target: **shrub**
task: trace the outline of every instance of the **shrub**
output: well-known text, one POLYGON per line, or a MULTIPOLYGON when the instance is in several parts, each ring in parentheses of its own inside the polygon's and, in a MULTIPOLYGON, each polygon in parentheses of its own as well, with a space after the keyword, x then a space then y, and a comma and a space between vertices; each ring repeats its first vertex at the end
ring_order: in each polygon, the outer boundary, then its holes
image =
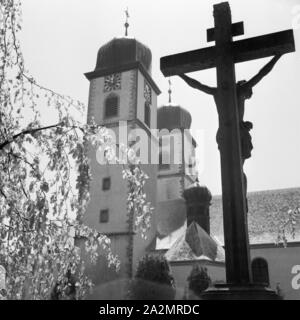
POLYGON ((174 299, 176 290, 175 289, 175 283, 168 262, 163 256, 147 255, 140 260, 135 277, 132 282, 130 286, 129 294, 129 298, 135 300, 157 300, 174 299))
POLYGON ((197 263, 196 265, 194 265, 192 270, 187 280, 188 280, 188 286, 189 290, 193 291, 198 297, 200 297, 202 292, 206 290, 210 285, 211 283, 211 279, 208 274, 207 269, 207 268, 199 266, 197 263))

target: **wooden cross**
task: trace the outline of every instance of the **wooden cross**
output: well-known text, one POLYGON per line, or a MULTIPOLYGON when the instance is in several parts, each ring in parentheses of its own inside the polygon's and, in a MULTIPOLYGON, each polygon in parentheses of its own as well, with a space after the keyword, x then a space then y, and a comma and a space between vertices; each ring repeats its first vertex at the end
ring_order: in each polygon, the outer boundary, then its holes
POLYGON ((252 282, 250 263, 246 202, 244 194, 244 186, 240 139, 240 132, 238 115, 235 70, 235 63, 242 62, 295 51, 293 31, 289 30, 233 42, 232 37, 244 34, 243 22, 232 24, 230 8, 228 2, 214 5, 214 18, 215 28, 207 30, 207 41, 215 41, 215 46, 168 56, 161 58, 161 70, 165 77, 216 67, 217 75, 217 92, 221 106, 219 108, 219 127, 222 134, 222 144, 220 148, 222 187, 223 219, 226 260, 226 278, 228 284, 237 285, 246 285, 252 282))

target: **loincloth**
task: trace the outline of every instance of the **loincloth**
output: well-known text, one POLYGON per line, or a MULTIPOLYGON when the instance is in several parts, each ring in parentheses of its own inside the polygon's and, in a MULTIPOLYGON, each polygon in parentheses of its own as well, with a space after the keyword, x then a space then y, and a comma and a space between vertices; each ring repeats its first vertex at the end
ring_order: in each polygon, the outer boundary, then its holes
MULTIPOLYGON (((253 149, 252 138, 250 134, 250 130, 253 128, 253 124, 251 122, 247 121, 245 121, 240 122, 240 129, 241 149, 241 155, 243 160, 250 158, 252 149, 253 149)), ((222 141, 224 138, 223 133, 222 135, 222 131, 219 127, 216 138, 218 145, 219 150, 221 145, 222 145, 222 141)))

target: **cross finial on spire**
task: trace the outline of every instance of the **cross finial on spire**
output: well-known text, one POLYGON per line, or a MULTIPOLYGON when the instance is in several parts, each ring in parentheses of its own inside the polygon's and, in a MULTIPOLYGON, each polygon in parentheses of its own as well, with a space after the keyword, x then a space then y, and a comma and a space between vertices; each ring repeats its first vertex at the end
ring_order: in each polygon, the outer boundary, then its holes
POLYGON ((171 104, 172 100, 171 94, 172 95, 171 85, 172 85, 170 78, 168 79, 169 87, 168 93, 169 95, 169 104, 171 104))
POLYGON ((128 36, 128 29, 129 25, 128 21, 129 15, 128 6, 125 11, 126 17, 126 21, 124 25, 125 27, 125 36, 128 36))

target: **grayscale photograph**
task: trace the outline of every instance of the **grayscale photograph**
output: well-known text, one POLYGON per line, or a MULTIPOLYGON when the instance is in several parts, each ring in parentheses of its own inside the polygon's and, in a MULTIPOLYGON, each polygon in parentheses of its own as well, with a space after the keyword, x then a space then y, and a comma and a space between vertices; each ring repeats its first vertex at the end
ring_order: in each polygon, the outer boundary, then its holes
POLYGON ((0 300, 96 300, 95 316, 129 318, 141 315, 198 315, 206 300, 300 300, 300 0, 109 0, 0 0, 0 300), (141 304, 130 301, 144 300, 141 304))

